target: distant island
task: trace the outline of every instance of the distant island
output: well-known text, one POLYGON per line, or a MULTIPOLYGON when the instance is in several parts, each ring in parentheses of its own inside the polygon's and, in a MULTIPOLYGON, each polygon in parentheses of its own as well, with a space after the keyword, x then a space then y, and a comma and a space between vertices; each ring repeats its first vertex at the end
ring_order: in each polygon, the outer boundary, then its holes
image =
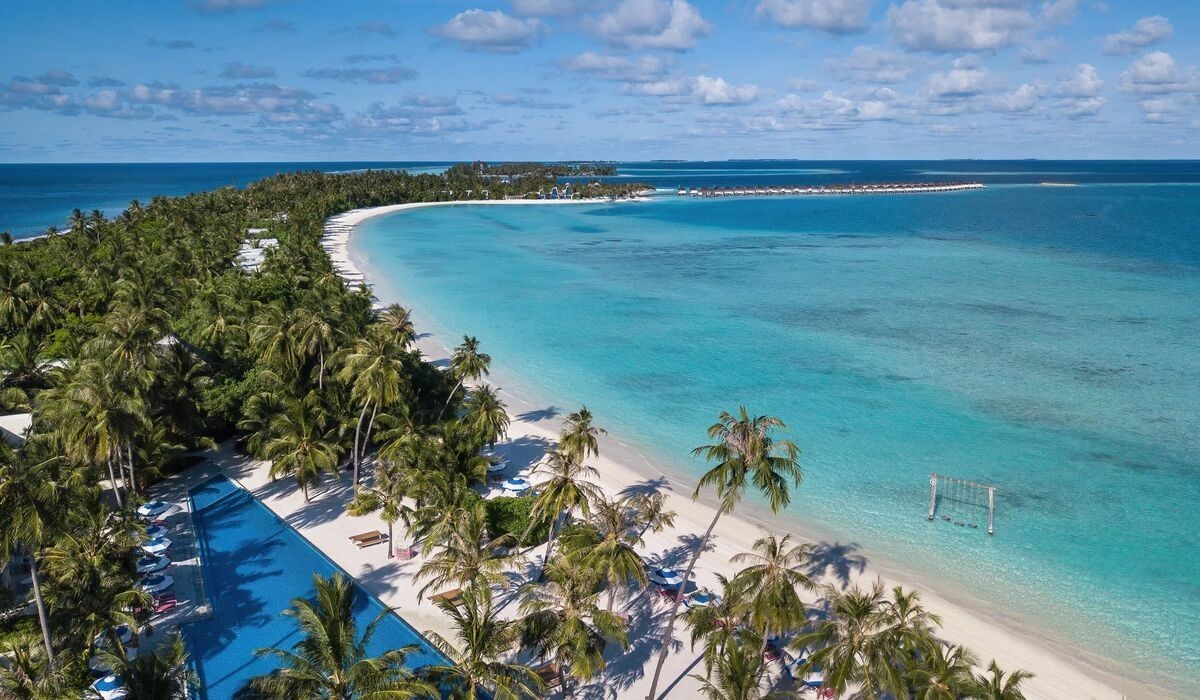
POLYGON ((480 161, 453 166, 450 170, 461 169, 469 170, 473 175, 483 178, 507 178, 514 179, 537 178, 587 177, 607 177, 617 175, 617 169, 614 164, 589 162, 585 163, 548 163, 526 162, 504 162, 492 164, 480 161))

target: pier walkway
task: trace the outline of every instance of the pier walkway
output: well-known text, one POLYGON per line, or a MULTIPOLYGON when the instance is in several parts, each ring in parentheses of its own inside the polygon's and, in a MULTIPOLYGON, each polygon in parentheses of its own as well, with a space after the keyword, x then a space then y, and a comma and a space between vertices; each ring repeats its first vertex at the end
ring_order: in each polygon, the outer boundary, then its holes
POLYGON ((678 188, 677 192, 678 196, 707 197, 754 196, 857 194, 897 194, 947 192, 980 189, 985 187, 981 182, 922 182, 920 183, 892 183, 809 186, 775 186, 678 188))

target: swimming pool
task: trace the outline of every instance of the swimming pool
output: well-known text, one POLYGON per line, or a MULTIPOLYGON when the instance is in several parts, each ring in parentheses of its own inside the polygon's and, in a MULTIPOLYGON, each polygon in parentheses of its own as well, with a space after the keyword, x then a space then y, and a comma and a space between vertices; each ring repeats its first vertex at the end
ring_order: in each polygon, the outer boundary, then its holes
MULTIPOLYGON (((300 637, 294 620, 280 615, 293 598, 314 596, 313 573, 327 577, 336 572, 345 573, 252 495, 221 475, 191 490, 190 495, 205 588, 214 613, 211 618, 183 625, 182 630, 191 656, 203 684, 201 695, 208 700, 229 700, 251 678, 279 667, 273 658, 254 658, 255 650, 266 647, 290 648, 300 637)), ((370 655, 412 644, 420 646, 407 660, 412 668, 448 661, 401 618, 393 614, 383 617, 368 648, 370 655)), ((360 632, 386 607, 355 584, 358 597, 354 612, 360 632)))

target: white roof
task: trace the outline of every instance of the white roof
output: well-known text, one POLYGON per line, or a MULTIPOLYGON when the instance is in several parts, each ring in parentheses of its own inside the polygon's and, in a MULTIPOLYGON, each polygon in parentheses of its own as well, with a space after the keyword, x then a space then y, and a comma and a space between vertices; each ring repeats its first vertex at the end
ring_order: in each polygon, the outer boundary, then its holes
POLYGON ((19 447, 24 444, 26 434, 30 428, 32 423, 32 413, 20 413, 0 416, 0 432, 5 440, 14 446, 19 447))

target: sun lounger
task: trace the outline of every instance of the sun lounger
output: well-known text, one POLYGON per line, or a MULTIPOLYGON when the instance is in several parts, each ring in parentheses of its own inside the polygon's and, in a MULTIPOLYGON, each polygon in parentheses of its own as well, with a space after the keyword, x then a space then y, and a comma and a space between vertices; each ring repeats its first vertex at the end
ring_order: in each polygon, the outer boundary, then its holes
POLYGON ((377 545, 387 541, 387 535, 380 533, 374 533, 376 534, 372 537, 355 540, 355 544, 361 549, 367 547, 377 545))
POLYGON ((175 608, 178 604, 177 599, 171 598, 173 599, 165 600, 157 604, 154 610, 154 615, 164 614, 175 608))
POLYGON ((535 671, 544 684, 546 690, 551 690, 559 686, 561 679, 557 666, 552 663, 535 668, 535 671))
POLYGON ((461 589, 455 588, 431 596, 429 600, 434 603, 445 602, 456 606, 461 602, 463 593, 461 589))
POLYGON ((358 542, 364 540, 368 540, 380 537, 383 533, 377 530, 371 531, 350 536, 349 539, 354 542, 358 542))
POLYGON ((394 553, 396 558, 404 560, 415 558, 417 555, 417 550, 412 547, 404 547, 406 548, 397 549, 394 553))

